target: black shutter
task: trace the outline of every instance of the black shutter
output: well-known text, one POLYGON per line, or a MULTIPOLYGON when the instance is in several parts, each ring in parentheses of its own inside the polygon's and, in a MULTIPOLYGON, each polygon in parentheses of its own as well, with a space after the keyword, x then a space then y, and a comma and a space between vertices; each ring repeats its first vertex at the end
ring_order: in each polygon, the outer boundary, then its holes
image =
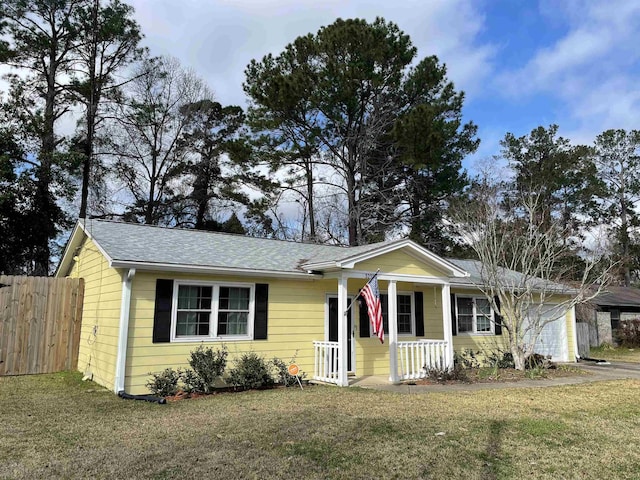
POLYGON ((262 340, 267 339, 268 313, 268 284, 256 284, 255 289, 255 308, 254 331, 254 340, 262 340))
POLYGON ((502 335, 502 326, 503 318, 500 314, 500 302, 498 297, 497 296, 494 298, 498 311, 494 312, 495 326, 495 335, 502 335))
POLYGON ((369 318, 368 313, 368 309, 366 303, 364 299, 360 298, 358 303, 359 307, 359 336, 363 338, 370 337, 369 318))
POLYGON ((173 280, 161 279, 157 279, 156 284, 156 291, 153 330, 153 343, 165 343, 170 342, 171 317, 173 292, 173 280))
POLYGON ((414 291, 415 316, 416 324, 415 333, 417 337, 425 337, 424 318, 424 313, 423 292, 414 291))
POLYGON ((457 327, 456 308, 456 304, 455 306, 456 299, 455 294, 451 294, 450 297, 451 320, 452 334, 452 335, 456 336, 457 334, 457 327))

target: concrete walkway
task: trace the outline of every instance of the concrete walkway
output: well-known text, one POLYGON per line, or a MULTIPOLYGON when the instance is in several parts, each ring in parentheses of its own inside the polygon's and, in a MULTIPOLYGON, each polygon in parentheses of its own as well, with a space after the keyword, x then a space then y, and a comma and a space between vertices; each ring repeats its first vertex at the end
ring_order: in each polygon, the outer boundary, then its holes
POLYGON ((482 390, 491 390, 513 388, 535 388, 571 385, 602 381, 629 379, 640 380, 640 364, 616 363, 607 365, 584 361, 573 365, 587 372, 587 375, 579 375, 550 379, 528 379, 511 382, 506 382, 436 385, 410 385, 406 383, 398 385, 388 384, 388 378, 380 376, 356 377, 350 381, 350 386, 400 393, 413 394, 439 392, 470 392, 482 390))

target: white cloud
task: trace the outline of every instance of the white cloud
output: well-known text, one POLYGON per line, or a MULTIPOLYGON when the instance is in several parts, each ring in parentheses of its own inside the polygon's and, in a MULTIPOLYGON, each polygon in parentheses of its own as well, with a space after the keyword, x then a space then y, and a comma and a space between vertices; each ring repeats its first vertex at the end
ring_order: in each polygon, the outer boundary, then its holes
POLYGON ((576 138, 592 140, 596 134, 608 128, 635 128, 640 121, 639 96, 640 90, 637 86, 637 76, 640 71, 640 31, 637 27, 640 21, 640 2, 621 1, 599 2, 575 0, 568 2, 544 1, 540 3, 540 11, 545 18, 557 26, 561 18, 565 23, 566 33, 553 44, 543 46, 518 69, 504 72, 497 77, 498 90, 511 99, 525 97, 533 98, 537 95, 547 95, 561 102, 556 105, 557 113, 575 137, 569 136, 577 144, 576 138))
POLYGON ((320 2, 305 0, 252 0, 182 1, 179 7, 174 1, 164 0, 134 0, 130 2, 136 9, 136 16, 146 36, 145 44, 150 47, 152 54, 177 56, 186 66, 191 67, 209 82, 222 103, 245 104, 241 85, 244 80, 244 69, 251 59, 260 59, 268 53, 277 54, 298 36, 316 32, 322 26, 331 24, 337 18, 365 18, 370 21, 379 16, 394 22, 412 38, 420 57, 435 54, 448 66, 449 76, 458 87, 473 95, 491 70, 491 62, 496 50, 490 45, 477 45, 477 35, 482 31, 484 19, 472 0, 440 0, 425 2, 418 0, 404 1, 401 6, 394 2, 357 0, 347 1, 332 0, 320 2))

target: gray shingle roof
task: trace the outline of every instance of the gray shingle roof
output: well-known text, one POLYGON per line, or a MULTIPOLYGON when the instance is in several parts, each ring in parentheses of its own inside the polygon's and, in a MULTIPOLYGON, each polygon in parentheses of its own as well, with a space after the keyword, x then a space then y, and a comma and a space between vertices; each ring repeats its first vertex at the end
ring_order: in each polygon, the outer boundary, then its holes
POLYGON ((596 297, 592 302, 600 306, 623 306, 640 307, 640 289, 632 287, 614 286, 608 286, 605 291, 596 297))
POLYGON ((285 241, 214 232, 160 227, 100 220, 87 220, 84 229, 114 262, 137 262, 189 266, 272 271, 277 272, 301 273, 305 271, 300 265, 329 261, 338 261, 371 251, 394 242, 385 242, 355 247, 345 247, 285 241))
MULTIPOLYGON (((463 278, 456 278, 454 282, 457 284, 473 286, 483 284, 481 269, 482 265, 480 261, 476 260, 467 260, 446 258, 448 261, 469 273, 469 277, 463 278)), ((535 287, 542 289, 543 285, 546 285, 545 290, 569 293, 572 289, 568 286, 553 282, 544 280, 540 278, 529 278, 528 282, 535 287)), ((521 273, 503 267, 502 272, 506 279, 504 285, 516 287, 522 286, 527 278, 521 273)))

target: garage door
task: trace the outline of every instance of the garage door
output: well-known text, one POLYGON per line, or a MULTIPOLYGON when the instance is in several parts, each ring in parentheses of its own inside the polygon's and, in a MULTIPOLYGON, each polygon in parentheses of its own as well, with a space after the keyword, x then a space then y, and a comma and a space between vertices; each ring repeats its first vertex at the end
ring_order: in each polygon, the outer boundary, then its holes
POLYGON ((534 349, 535 352, 546 356, 550 355, 553 361, 568 361, 568 345, 567 332, 565 318, 565 312, 560 310, 557 306, 551 305, 544 305, 541 310, 541 321, 553 320, 546 324, 536 341, 534 349))

